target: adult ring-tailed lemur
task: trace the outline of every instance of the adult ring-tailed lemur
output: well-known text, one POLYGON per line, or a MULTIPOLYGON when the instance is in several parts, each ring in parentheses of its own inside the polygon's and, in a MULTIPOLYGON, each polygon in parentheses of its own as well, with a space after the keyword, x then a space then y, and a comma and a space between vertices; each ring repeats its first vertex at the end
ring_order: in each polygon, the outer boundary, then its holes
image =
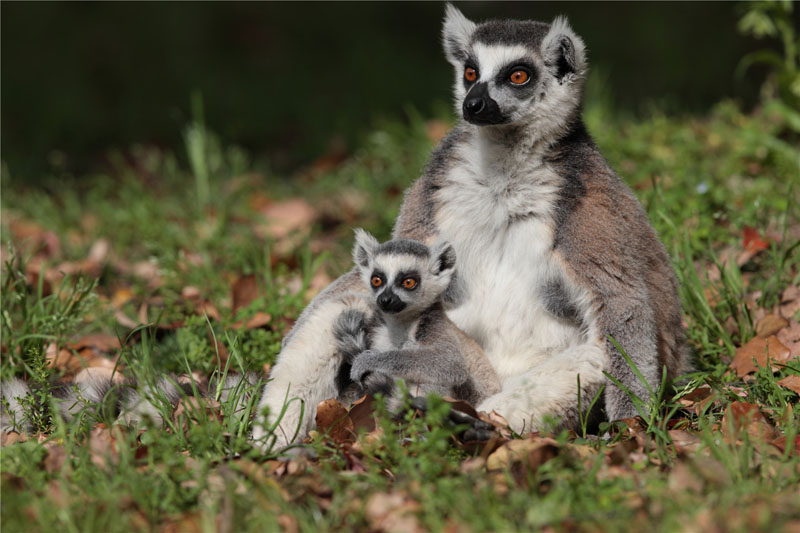
MULTIPOLYGON (((446 55, 455 70, 455 100, 462 119, 436 149, 423 175, 408 189, 392 237, 418 240, 430 244, 441 237, 451 243, 459 260, 458 274, 445 295, 447 317, 481 346, 501 381, 502 390, 482 401, 476 408, 504 415, 516 432, 534 430, 551 417, 571 426, 602 385, 605 412, 611 421, 638 414, 629 395, 605 378, 606 371, 639 398, 648 399, 648 386, 640 381, 612 342, 612 337, 624 350, 653 389, 659 387, 663 368, 672 379, 689 366, 676 279, 666 252, 633 194, 609 166, 588 134, 581 117, 582 90, 587 66, 584 44, 562 17, 547 23, 508 20, 474 23, 448 4, 442 36, 446 55), (578 406, 578 375, 584 405, 578 406)), ((356 268, 334 282, 311 302, 286 338, 259 405, 270 413, 257 421, 253 437, 288 445, 312 428, 317 402, 336 395, 336 346, 332 325, 343 310, 362 305, 366 290, 356 268)))

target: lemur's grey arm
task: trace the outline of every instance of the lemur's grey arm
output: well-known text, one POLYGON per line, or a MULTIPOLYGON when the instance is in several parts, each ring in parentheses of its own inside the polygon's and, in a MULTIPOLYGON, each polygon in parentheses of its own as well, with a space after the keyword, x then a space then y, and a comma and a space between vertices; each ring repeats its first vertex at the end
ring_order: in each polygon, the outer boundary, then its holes
POLYGON ((361 384, 371 373, 385 374, 397 379, 402 379, 414 383, 426 383, 444 386, 457 386, 467 381, 470 377, 462 357, 452 348, 437 349, 423 348, 384 351, 368 350, 363 352, 356 357, 351 370, 351 379, 361 384))

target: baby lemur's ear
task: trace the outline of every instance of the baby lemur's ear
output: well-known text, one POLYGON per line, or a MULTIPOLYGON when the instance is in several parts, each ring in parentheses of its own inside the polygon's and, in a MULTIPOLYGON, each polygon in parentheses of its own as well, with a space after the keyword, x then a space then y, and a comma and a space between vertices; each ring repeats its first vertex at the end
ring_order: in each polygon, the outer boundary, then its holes
POLYGON ((431 250, 431 269, 434 274, 439 275, 451 273, 455 268, 456 256, 454 248, 447 242, 442 241, 434 245, 431 250))
POLYGON ((586 60, 585 45, 582 39, 573 31, 565 17, 559 16, 552 22, 549 30, 542 42, 541 48, 546 64, 552 69, 555 76, 560 82, 583 78, 586 68, 586 60))
POLYGON ((353 259, 356 265, 361 268, 365 268, 369 266, 370 261, 373 256, 375 251, 379 245, 377 239, 369 233, 361 228, 354 229, 355 235, 355 243, 352 254, 353 254, 353 259))
POLYGON ((467 59, 467 48, 471 37, 477 25, 468 19, 456 8, 448 2, 445 7, 445 17, 442 31, 444 50, 448 60, 453 64, 457 66, 463 66, 463 62, 467 59))

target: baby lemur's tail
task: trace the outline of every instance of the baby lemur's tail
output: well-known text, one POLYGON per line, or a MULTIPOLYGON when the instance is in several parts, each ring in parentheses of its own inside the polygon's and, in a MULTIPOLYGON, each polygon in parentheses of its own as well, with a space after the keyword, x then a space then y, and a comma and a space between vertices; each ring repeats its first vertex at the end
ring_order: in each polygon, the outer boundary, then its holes
POLYGON ((333 333, 340 359, 335 381, 338 394, 340 401, 349 402, 353 401, 362 395, 361 388, 350 379, 350 373, 353 361, 357 355, 369 348, 369 343, 367 317, 364 312, 353 309, 347 309, 340 314, 334 322, 333 333))
POLYGON ((333 333, 339 351, 342 356, 344 362, 351 364, 356 355, 368 349, 368 337, 367 318, 364 312, 353 309, 349 309, 342 312, 337 318, 334 324, 333 333))

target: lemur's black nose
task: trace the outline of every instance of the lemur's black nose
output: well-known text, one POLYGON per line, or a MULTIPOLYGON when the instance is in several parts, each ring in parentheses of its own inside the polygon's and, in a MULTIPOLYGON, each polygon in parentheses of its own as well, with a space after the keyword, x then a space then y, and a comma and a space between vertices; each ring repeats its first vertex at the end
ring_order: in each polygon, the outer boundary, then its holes
POLYGON ((488 83, 480 82, 472 86, 466 96, 462 106, 464 119, 468 122, 478 125, 501 124, 507 122, 507 117, 503 115, 497 102, 490 96, 488 83))
POLYGON ((394 293, 387 290, 378 297, 377 301, 378 305, 382 311, 392 313, 402 311, 407 305, 394 293))
POLYGON ((485 100, 481 97, 476 98, 470 98, 466 100, 463 105, 465 111, 470 114, 475 115, 480 113, 485 107, 485 100))

